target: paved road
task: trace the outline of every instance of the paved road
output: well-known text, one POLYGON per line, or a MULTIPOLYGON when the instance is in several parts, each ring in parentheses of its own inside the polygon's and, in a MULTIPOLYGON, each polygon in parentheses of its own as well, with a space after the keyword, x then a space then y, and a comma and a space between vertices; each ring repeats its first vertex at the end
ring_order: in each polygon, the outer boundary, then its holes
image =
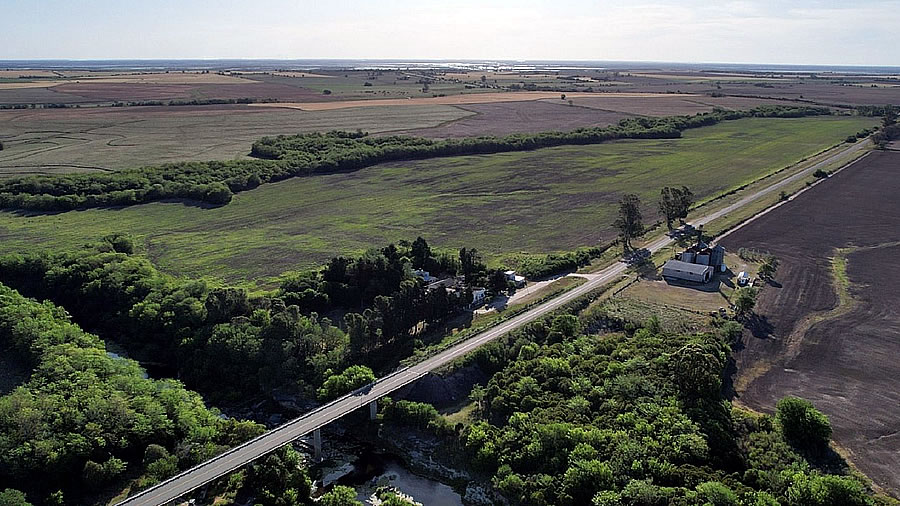
MULTIPOLYGON (((413 366, 399 370, 378 380, 371 385, 335 400, 159 484, 120 502, 119 506, 156 506, 168 503, 228 473, 301 437, 414 381, 483 345, 554 310, 575 299, 618 278, 626 272, 627 264, 617 263, 591 275, 588 282, 495 327, 477 335, 413 366)), ((800 172, 762 190, 756 192, 722 209, 693 221, 694 226, 708 223, 802 178, 829 163, 849 157, 851 153, 863 148, 865 143, 858 143, 800 172)), ((655 252, 673 242, 669 236, 663 236, 646 245, 646 249, 655 252)))

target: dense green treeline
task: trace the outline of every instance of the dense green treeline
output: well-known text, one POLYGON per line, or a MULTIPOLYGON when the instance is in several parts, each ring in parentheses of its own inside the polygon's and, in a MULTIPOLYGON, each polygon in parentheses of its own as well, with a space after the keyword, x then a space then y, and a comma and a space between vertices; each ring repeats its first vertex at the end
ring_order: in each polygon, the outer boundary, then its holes
MULTIPOLYGON (((827 418, 802 399, 786 398, 779 403, 775 417, 754 414, 732 406, 720 393, 732 342, 741 334, 739 324, 718 321, 713 332, 693 335, 667 334, 652 320, 645 328, 597 335, 591 331, 599 312, 582 313, 583 301, 478 349, 466 359, 493 376, 484 388, 476 386, 471 395, 476 404, 477 420, 460 432, 460 443, 473 465, 491 474, 494 486, 514 504, 677 505, 853 505, 896 504, 892 499, 872 495, 865 484, 843 467, 842 474, 830 474, 822 469, 841 469, 841 461, 828 447, 831 430, 827 418)), ((443 430, 430 411, 419 405, 405 405, 403 419, 415 424, 443 430)))
POLYGON ((0 489, 16 487, 26 491, 32 501, 52 503, 61 496, 78 501, 79 492, 97 493, 110 484, 122 483, 127 477, 140 477, 136 485, 144 487, 209 458, 260 433, 263 428, 255 423, 221 419, 216 412, 205 407, 199 395, 186 390, 177 380, 148 380, 134 361, 108 356, 102 341, 71 323, 66 311, 48 302, 38 303, 0 284, 0 344, 21 355, 34 368, 27 382, 0 399, 0 489))
POLYGON ((450 156, 530 150, 546 147, 576 144, 592 144, 619 139, 678 138, 685 129, 711 125, 721 121, 749 117, 796 117, 831 114, 828 108, 772 106, 764 106, 747 111, 717 110, 711 113, 663 118, 629 118, 611 127, 578 129, 570 132, 550 132, 493 137, 439 140, 400 136, 370 137, 361 133, 332 132, 263 138, 252 145, 252 154, 259 159, 178 163, 120 171, 115 173, 20 177, 0 181, 0 208, 56 211, 107 206, 122 206, 174 198, 192 199, 220 206, 229 203, 234 193, 251 189, 263 184, 297 176, 355 170, 382 162, 450 156))
POLYGON ((251 297, 245 290, 231 287, 211 287, 201 280, 176 280, 157 271, 147 259, 129 254, 134 248, 126 237, 112 236, 99 245, 73 253, 0 256, 0 280, 31 297, 49 300, 66 308, 84 327, 123 345, 133 357, 173 367, 188 385, 218 398, 242 398, 248 395, 267 394, 277 387, 296 388, 313 398, 318 388, 352 364, 364 365, 380 371, 390 369, 424 343, 417 341, 425 330, 454 314, 471 301, 471 291, 428 290, 424 281, 412 273, 414 268, 430 267, 433 273, 462 274, 473 283, 492 283, 504 290, 508 282, 501 271, 488 271, 474 250, 462 250, 461 259, 432 252, 424 239, 370 251, 356 258, 336 257, 320 270, 287 277, 278 291, 251 297), (341 327, 333 323, 325 314, 340 318, 341 327))

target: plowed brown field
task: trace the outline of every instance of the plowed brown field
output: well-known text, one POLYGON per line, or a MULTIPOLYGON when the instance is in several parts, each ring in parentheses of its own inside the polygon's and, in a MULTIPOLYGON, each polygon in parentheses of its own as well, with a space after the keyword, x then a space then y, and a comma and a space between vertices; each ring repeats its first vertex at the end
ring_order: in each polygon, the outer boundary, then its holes
POLYGON ((810 400, 831 418, 836 440, 843 446, 860 469, 896 497, 900 492, 900 317, 900 173, 900 152, 875 152, 828 180, 723 239, 723 244, 732 251, 745 247, 771 251, 782 260, 775 285, 764 287, 756 309, 761 317, 753 332, 746 332, 743 349, 737 353, 736 394, 739 402, 770 413, 779 398, 793 394, 810 400), (846 280, 835 276, 832 260, 840 248, 847 261, 846 280))

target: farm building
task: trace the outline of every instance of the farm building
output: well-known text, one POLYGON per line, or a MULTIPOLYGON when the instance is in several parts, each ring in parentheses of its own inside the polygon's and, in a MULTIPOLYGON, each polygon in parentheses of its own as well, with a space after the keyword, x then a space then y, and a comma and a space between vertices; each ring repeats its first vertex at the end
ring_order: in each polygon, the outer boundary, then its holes
POLYGON ((712 247, 702 242, 692 246, 680 253, 676 254, 675 259, 685 263, 709 266, 713 269, 713 272, 719 271, 723 272, 727 269, 724 262, 725 254, 725 249, 721 246, 712 247))
POLYGON ((518 288, 524 287, 526 283, 525 277, 516 274, 514 270, 509 270, 504 272, 505 275, 508 281, 514 282, 515 286, 518 288))
POLYGON ((663 266, 662 271, 662 277, 669 279, 677 279, 701 283, 705 283, 709 282, 714 272, 714 268, 709 265, 690 263, 675 259, 667 261, 663 266))
POLYGON ((702 240, 702 232, 703 228, 701 224, 697 230, 697 242, 683 251, 675 254, 675 260, 685 263, 707 266, 711 267, 713 273, 718 272, 724 272, 728 269, 725 264, 725 249, 721 245, 711 246, 702 240))

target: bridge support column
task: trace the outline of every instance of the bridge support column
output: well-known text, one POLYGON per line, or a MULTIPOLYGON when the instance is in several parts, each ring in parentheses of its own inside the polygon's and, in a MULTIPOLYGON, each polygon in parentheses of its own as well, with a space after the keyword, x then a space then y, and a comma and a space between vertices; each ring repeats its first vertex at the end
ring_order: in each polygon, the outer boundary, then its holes
POLYGON ((369 412, 370 420, 375 420, 377 415, 378 406, 377 401, 372 401, 369 405, 369 412))
POLYGON ((322 445, 321 430, 317 429, 313 431, 313 439, 314 459, 318 462, 322 460, 322 445))

